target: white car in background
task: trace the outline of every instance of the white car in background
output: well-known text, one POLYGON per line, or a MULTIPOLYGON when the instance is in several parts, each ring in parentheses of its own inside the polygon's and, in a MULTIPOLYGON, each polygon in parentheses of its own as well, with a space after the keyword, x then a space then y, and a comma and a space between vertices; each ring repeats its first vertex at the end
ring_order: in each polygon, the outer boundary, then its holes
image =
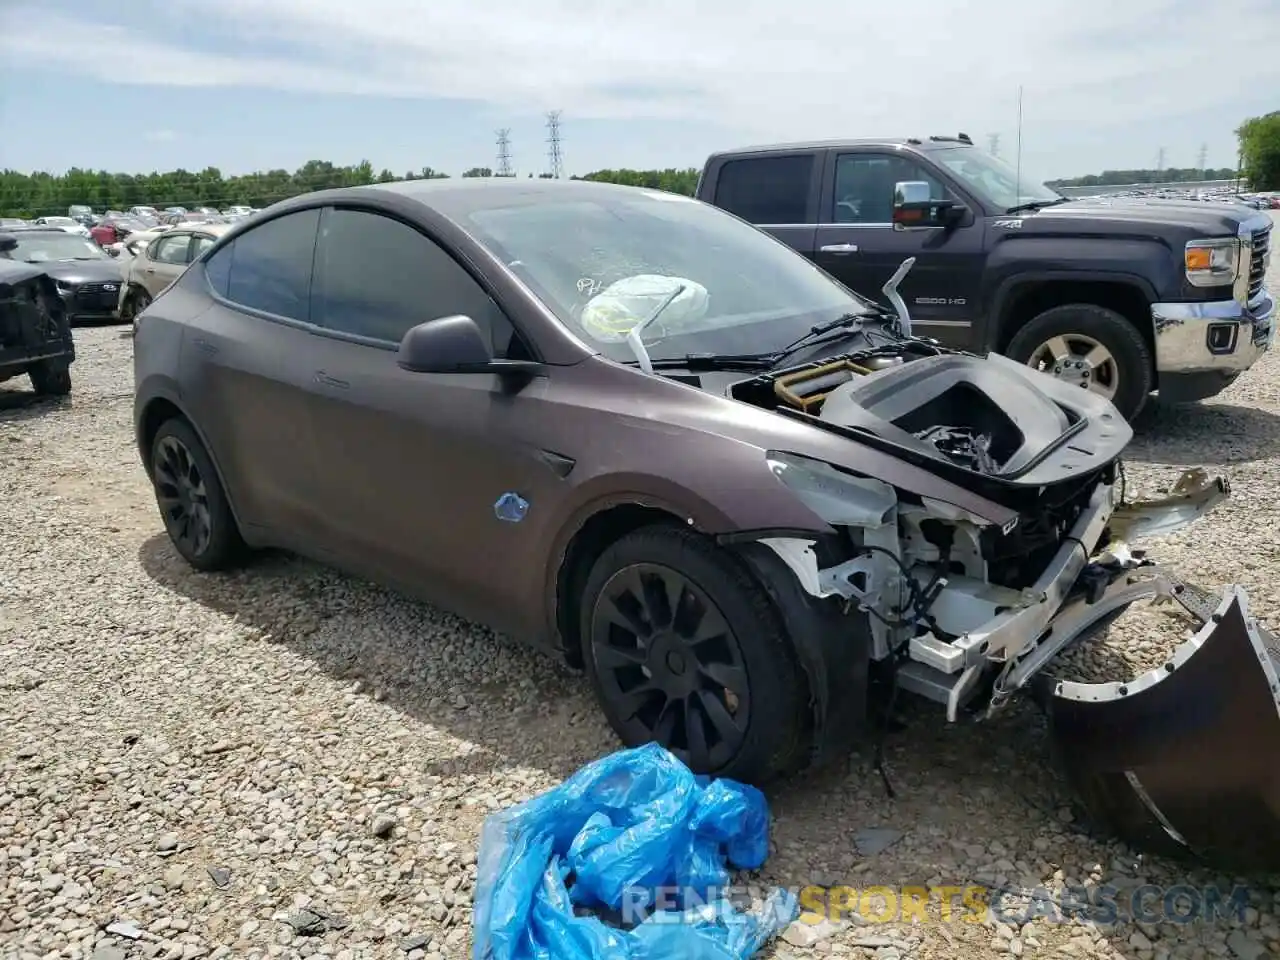
POLYGON ((185 271, 188 265, 230 228, 230 224, 194 223, 188 225, 173 226, 161 231, 147 231, 130 235, 119 258, 124 277, 119 296, 119 314, 121 321, 131 322, 136 328, 137 316, 167 287, 185 271))
POLYGON ((89 238, 91 233, 88 228, 70 217, 62 216, 39 217, 34 221, 34 225, 47 227, 89 238))

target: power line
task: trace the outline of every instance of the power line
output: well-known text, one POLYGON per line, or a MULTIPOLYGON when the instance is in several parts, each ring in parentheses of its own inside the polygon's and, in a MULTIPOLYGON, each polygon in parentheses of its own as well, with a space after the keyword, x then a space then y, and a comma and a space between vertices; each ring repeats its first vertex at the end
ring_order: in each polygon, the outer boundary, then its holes
POLYGON ((561 144, 561 109, 547 113, 546 124, 548 135, 547 142, 549 146, 548 154, 549 158, 550 176, 557 179, 563 176, 563 158, 561 144))
POLYGON ((988 135, 989 152, 994 156, 999 156, 1000 133, 992 133, 988 135))
POLYGON ((510 150, 510 128, 505 128, 497 131, 497 177, 513 177, 512 160, 510 150))

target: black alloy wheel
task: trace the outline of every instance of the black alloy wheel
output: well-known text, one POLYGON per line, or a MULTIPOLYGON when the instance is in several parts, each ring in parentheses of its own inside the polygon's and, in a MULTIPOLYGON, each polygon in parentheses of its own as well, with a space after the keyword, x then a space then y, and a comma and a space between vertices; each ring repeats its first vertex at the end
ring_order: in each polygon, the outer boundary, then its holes
POLYGON ((670 567, 646 563, 633 565, 616 573, 606 584, 593 613, 592 650, 602 689, 625 719, 628 740, 661 742, 696 769, 713 769, 726 765, 741 749, 751 708, 750 693, 741 651, 722 613, 695 582, 670 567))
POLYGON ((169 537, 179 554, 196 569, 207 571, 227 568, 239 562, 246 548, 215 467, 199 437, 189 423, 179 418, 173 418, 163 423, 154 436, 151 447, 151 472, 157 503, 169 537))
POLYGON ((583 587, 579 631, 584 662, 604 714, 627 747, 657 741, 695 771, 759 784, 796 769, 806 753, 807 686, 780 613, 763 587, 736 555, 694 531, 660 524, 632 532, 613 544, 595 561, 583 587))
POLYGON ((212 523, 205 480, 189 448, 176 436, 170 435, 158 439, 153 454, 153 471, 157 500, 167 530, 175 544, 185 556, 200 556, 207 550, 212 538, 212 523))

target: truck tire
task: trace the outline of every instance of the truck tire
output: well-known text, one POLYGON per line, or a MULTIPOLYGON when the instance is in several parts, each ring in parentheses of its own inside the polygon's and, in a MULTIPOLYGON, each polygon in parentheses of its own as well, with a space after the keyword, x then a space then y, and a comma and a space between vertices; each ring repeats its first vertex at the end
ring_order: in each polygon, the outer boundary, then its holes
POLYGON ((35 363, 27 371, 34 390, 39 396, 65 396, 71 393, 72 385, 69 364, 56 360, 43 360, 35 363))
POLYGON ((1036 316, 1015 334, 1004 352, 1010 358, 1107 396, 1126 419, 1132 421, 1144 407, 1154 386, 1153 362, 1150 349, 1139 331, 1124 316, 1110 309, 1091 304, 1070 304, 1051 308, 1036 316))
POLYGON ((655 741, 671 750, 695 771, 760 784, 795 770, 805 759, 808 689, 785 626, 786 620, 751 573, 732 554, 690 530, 655 525, 632 532, 608 547, 593 565, 584 586, 579 613, 583 661, 598 700, 611 726, 628 748, 655 741))

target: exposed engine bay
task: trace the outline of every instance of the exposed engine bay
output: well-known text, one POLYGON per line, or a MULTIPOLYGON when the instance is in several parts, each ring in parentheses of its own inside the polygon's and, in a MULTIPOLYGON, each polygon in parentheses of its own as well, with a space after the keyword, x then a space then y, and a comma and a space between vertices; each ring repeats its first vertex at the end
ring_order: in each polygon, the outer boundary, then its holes
MULTIPOLYGON (((780 450, 768 453, 773 473, 835 531, 819 540, 779 536, 761 540, 783 560, 807 593, 864 614, 872 641, 872 657, 900 688, 942 704, 949 722, 965 716, 990 717, 1020 691, 1037 689, 1069 755, 1118 715, 1158 740, 1175 687, 1186 696, 1220 698, 1225 691, 1193 689, 1192 675, 1255 688, 1249 719, 1280 750, 1280 645, 1248 615, 1242 592, 1232 587, 1222 609, 1131 545, 1135 539, 1169 532, 1202 516, 1229 495, 1227 481, 1190 470, 1163 500, 1128 503, 1121 455, 1133 433, 1107 400, 997 355, 972 356, 909 337, 898 342, 737 381, 727 391, 737 400, 807 422, 920 465, 1012 511, 1015 519, 1000 526, 954 505, 904 492, 880 480, 780 450), (1178 601, 1206 626, 1154 677, 1128 678, 1104 685, 1059 684, 1048 667, 1062 649, 1088 638, 1139 599, 1178 601), (1254 665, 1234 680, 1210 667, 1214 655, 1254 665)), ((1103 759, 1076 757, 1072 775, 1097 819, 1110 823, 1128 840, 1205 856, 1240 864, 1280 864, 1280 836, 1265 842, 1211 826, 1192 800, 1207 795, 1194 772, 1177 773, 1177 743, 1166 738, 1155 748, 1112 749, 1103 759)), ((1265 829, 1280 815, 1280 776, 1268 764, 1246 763, 1210 793, 1216 802, 1241 811, 1271 809, 1265 829)), ((1200 711, 1199 722, 1210 727, 1218 720, 1200 711)), ((1212 731, 1183 732, 1212 739, 1212 731)))

